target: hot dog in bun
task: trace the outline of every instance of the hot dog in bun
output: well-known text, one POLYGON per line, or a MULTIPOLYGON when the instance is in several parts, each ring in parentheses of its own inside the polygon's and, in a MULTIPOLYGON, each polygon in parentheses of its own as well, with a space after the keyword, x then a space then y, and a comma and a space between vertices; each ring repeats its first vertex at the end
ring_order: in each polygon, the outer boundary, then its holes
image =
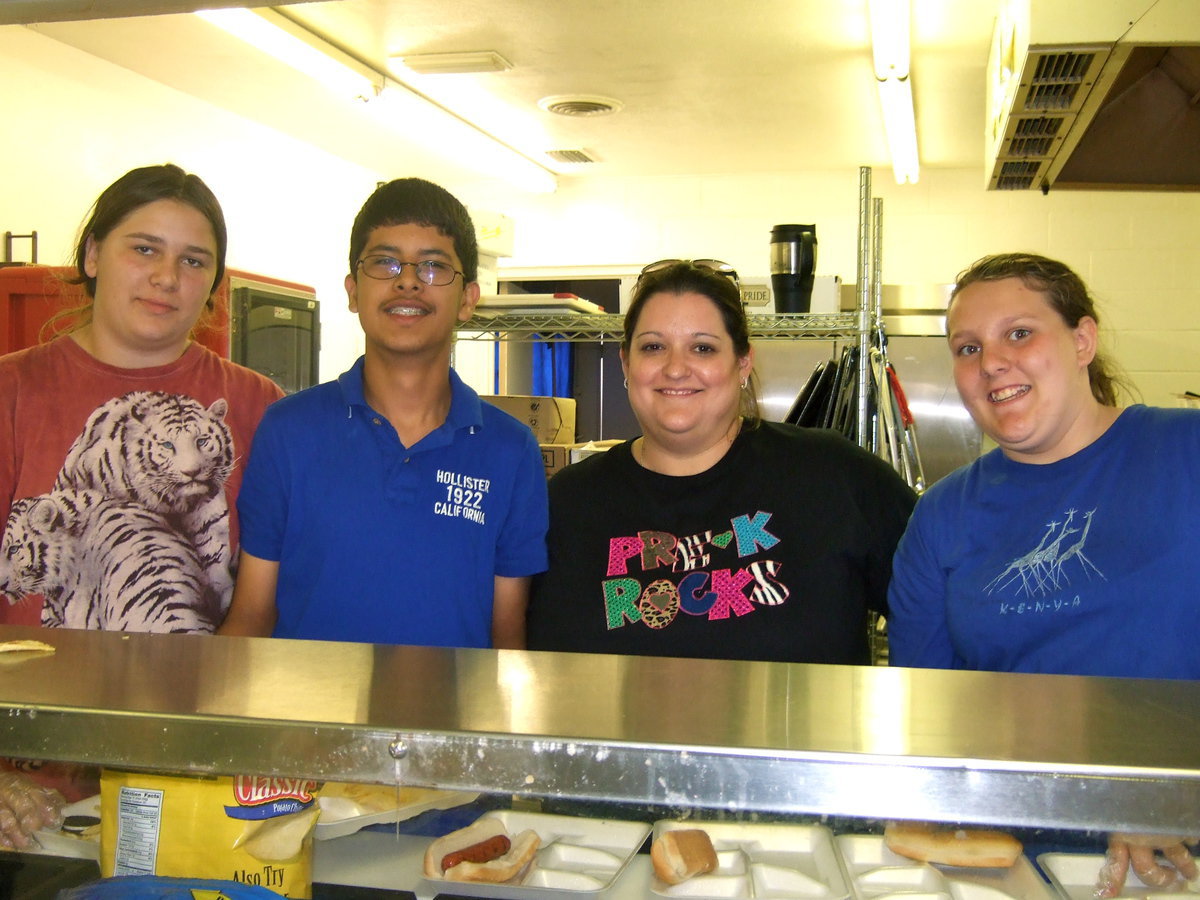
POLYGON ((540 845, 540 837, 533 831, 528 829, 510 837, 500 819, 484 817, 467 827, 450 833, 433 841, 427 849, 424 859, 425 877, 462 882, 519 883, 533 864, 535 854, 540 845))

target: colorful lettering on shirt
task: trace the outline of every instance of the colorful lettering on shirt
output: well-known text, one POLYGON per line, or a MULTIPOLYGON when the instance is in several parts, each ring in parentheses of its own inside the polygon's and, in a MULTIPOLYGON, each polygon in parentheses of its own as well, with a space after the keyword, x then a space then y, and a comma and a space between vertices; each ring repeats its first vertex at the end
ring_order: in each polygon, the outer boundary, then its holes
POLYGON ((732 521, 733 530, 737 540, 739 558, 753 554, 760 547, 765 550, 771 549, 779 542, 779 538, 768 532, 765 527, 772 514, 759 511, 752 518, 748 516, 739 516, 732 521))
POLYGON ((603 584, 605 606, 610 630, 620 627, 626 623, 640 621, 641 616, 636 606, 641 592, 641 584, 634 578, 608 579, 603 584))
POLYGON ((675 557, 672 551, 678 542, 674 536, 664 532, 652 531, 645 531, 638 534, 642 542, 642 567, 644 572, 660 566, 672 567, 675 561, 675 557))
POLYGON ((607 571, 607 576, 622 575, 628 572, 627 564, 628 560, 641 554, 642 542, 638 537, 623 537, 610 540, 609 557, 607 571))
POLYGON ((750 614, 761 606, 778 606, 788 599, 791 590, 778 578, 783 565, 774 559, 744 559, 773 549, 781 540, 767 529, 772 513, 760 511, 732 518, 729 529, 717 532, 710 530, 679 537, 666 532, 649 530, 610 539, 606 578, 601 585, 607 629, 612 630, 636 623, 658 630, 669 626, 681 614, 706 618, 713 623, 750 614), (638 575, 654 576, 644 586, 638 575), (733 560, 743 561, 741 565, 729 565, 733 560), (677 577, 662 577, 668 571, 677 577))

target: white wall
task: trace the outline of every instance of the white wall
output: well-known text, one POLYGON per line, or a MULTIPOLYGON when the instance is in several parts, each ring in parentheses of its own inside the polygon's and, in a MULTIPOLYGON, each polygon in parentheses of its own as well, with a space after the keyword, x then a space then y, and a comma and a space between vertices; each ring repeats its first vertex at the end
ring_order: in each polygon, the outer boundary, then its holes
MULTIPOLYGON (((362 351, 358 324, 346 309, 342 284, 350 222, 377 180, 408 174, 401 159, 392 173, 375 173, 18 26, 0 27, 0 78, 6 139, 0 147, 0 231, 40 231, 43 263, 65 262, 80 219, 98 192, 119 174, 136 165, 172 160, 204 177, 223 202, 230 228, 230 266, 314 285, 323 304, 322 378, 335 377, 362 351)), ((979 172, 924 170, 918 186, 896 186, 887 170, 874 172, 873 194, 884 198, 884 277, 890 283, 944 283, 981 254, 1026 248, 1061 258, 1077 269, 1097 294, 1110 345, 1148 403, 1172 405, 1175 392, 1200 389, 1200 254, 1200 194, 985 192, 979 172)), ((471 206, 503 211, 516 221, 516 252, 499 267, 636 266, 663 257, 719 257, 733 263, 744 276, 766 276, 770 227, 781 222, 817 223, 820 272, 855 280, 859 172, 848 170, 784 175, 564 179, 557 195, 523 195, 492 183, 446 184, 471 206)))
MULTIPOLYGON (((900 284, 945 284, 975 259, 994 251, 1029 250, 1064 260, 1079 272, 1096 295, 1108 348, 1148 403, 1175 406, 1174 394, 1187 390, 1200 392, 1200 253, 1200 194, 1108 192, 987 192, 979 171, 923 169, 919 185, 897 186, 888 170, 872 172, 872 194, 883 198, 883 270, 885 282, 900 284)), ((770 228, 782 222, 817 223, 818 272, 856 281, 859 178, 857 170, 792 175, 601 179, 565 183, 555 196, 533 199, 508 211, 516 220, 516 256, 500 266, 635 266, 666 257, 716 257, 732 263, 744 277, 767 277, 770 228)))
MULTIPOLYGON (((228 266, 313 286, 321 303, 323 334, 321 377, 332 378, 361 352, 361 331, 348 310, 343 286, 350 222, 380 176, 268 129, 20 27, 0 27, 0 62, 5 140, 0 146, 0 231, 39 233, 39 262, 53 265, 68 264, 78 225, 99 192, 123 172, 140 165, 173 162, 202 177, 222 202, 230 238, 228 266)), ((26 244, 17 242, 23 258, 26 244)))

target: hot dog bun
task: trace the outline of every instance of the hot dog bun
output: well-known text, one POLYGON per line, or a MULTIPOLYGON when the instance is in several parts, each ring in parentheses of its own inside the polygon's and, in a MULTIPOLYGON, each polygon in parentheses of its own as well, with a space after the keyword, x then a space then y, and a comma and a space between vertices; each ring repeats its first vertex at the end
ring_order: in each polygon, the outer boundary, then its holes
POLYGON ((710 873, 717 869, 718 859, 709 835, 701 829, 673 829, 661 832, 652 844, 650 855, 654 870, 659 879, 670 885, 678 884, 696 875, 710 873))
POLYGON ((495 818, 483 817, 467 827, 450 833, 433 841, 427 849, 424 859, 424 873, 426 877, 461 882, 482 882, 499 883, 519 881, 527 872, 540 845, 540 837, 529 829, 510 837, 510 850, 496 859, 482 863, 462 862, 443 873, 442 861, 447 855, 499 835, 508 835, 503 823, 495 818))
POLYGON ((1012 867, 1023 851, 1021 843, 1011 835, 1000 831, 939 827, 926 823, 889 823, 884 830, 884 844, 897 854, 919 861, 966 867, 1012 867))

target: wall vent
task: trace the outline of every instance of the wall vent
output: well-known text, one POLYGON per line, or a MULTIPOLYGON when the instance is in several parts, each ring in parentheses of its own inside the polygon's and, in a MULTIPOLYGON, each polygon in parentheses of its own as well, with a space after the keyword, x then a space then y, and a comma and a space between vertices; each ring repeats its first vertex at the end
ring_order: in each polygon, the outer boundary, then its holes
POLYGON ((1051 155, 1064 120, 1056 117, 1018 118, 1015 131, 1006 148, 1006 156, 1012 158, 1047 157, 1051 155))
POLYGON ((1002 164, 996 185, 997 189, 1006 190, 1025 190, 1034 186, 1036 178, 1043 163, 1039 161, 1030 161, 1024 162, 1010 161, 1002 164))
POLYGON ((1072 51, 1031 48, 1025 60, 1003 133, 998 135, 989 188, 1004 190, 1021 190, 1041 188, 1046 178, 1050 164, 1059 152, 1107 56, 1105 52, 1089 48, 1072 51))
POLYGON ((558 149, 546 151, 546 155, 557 162, 569 164, 590 164, 598 161, 589 151, 582 149, 558 149))

